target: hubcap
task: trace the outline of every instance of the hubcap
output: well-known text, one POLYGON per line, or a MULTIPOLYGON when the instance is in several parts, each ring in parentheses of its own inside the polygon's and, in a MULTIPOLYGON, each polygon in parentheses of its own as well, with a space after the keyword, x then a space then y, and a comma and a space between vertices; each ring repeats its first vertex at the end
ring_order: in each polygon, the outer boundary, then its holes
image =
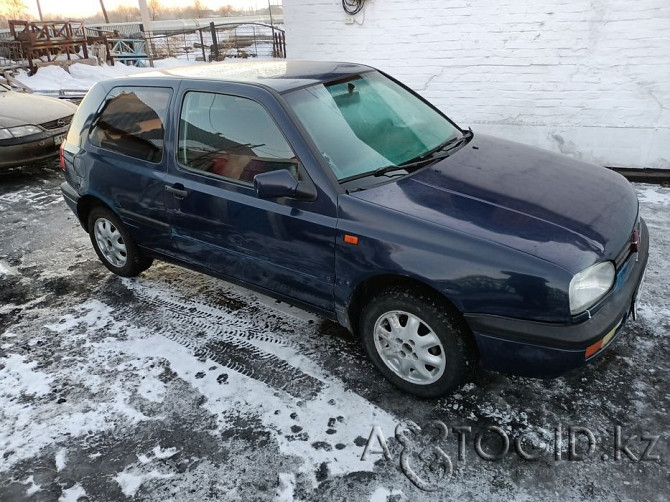
POLYGON ((384 363, 397 375, 407 382, 420 385, 426 385, 436 382, 443 375, 446 365, 446 356, 443 346, 435 332, 420 318, 410 313, 402 311, 391 311, 381 315, 376 322, 374 328, 374 338, 376 350, 384 363))
POLYGON ((114 266, 121 268, 126 264, 127 256, 127 251, 125 243, 118 229, 108 220, 104 218, 98 218, 94 225, 94 235, 98 246, 102 254, 107 261, 114 266))

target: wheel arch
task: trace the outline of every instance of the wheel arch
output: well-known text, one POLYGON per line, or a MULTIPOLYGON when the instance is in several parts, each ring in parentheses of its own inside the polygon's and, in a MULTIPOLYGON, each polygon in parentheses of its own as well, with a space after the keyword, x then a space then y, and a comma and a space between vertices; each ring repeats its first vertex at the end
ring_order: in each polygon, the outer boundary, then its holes
POLYGON ((99 198, 93 195, 88 194, 81 197, 77 204, 77 215, 82 226, 87 233, 89 231, 88 224, 88 218, 91 211, 96 207, 103 207, 116 214, 112 209, 112 208, 99 198))
POLYGON ((360 314, 367 301, 371 298, 385 290, 392 287, 406 288, 412 291, 429 297, 444 305, 458 315, 474 344, 474 338, 461 312, 453 301, 434 287, 427 283, 416 278, 398 274, 388 273, 386 274, 380 274, 369 277, 359 283, 352 294, 347 309, 347 313, 352 331, 358 335, 360 314))

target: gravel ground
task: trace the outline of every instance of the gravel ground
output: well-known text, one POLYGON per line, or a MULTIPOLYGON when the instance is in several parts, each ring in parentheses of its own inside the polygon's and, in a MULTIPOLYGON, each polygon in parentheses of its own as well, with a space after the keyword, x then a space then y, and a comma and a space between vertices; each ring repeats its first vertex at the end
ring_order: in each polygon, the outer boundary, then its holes
POLYGON ((613 347, 589 367, 556 380, 533 380, 483 372, 451 397, 422 401, 398 392, 373 369, 356 340, 335 324, 257 294, 184 269, 159 262, 133 281, 113 276, 99 263, 87 238, 62 200, 58 188, 62 176, 55 163, 0 172, 0 500, 243 500, 540 500, 668 500, 670 483, 669 357, 670 299, 667 268, 670 263, 670 189, 651 185, 636 185, 651 234, 651 254, 639 321, 629 322, 613 347), (595 444, 589 453, 587 431, 573 427, 576 453, 570 461, 570 426, 588 429, 595 444), (515 450, 515 437, 526 452, 537 453, 537 460, 525 460, 515 450), (453 427, 468 427, 459 456, 459 437, 453 427), (616 449, 616 426, 621 426, 622 448, 616 449), (361 459, 375 425, 371 450, 361 459), (380 454, 382 435, 388 447, 388 456, 380 454), (505 455, 503 436, 511 440, 505 455))

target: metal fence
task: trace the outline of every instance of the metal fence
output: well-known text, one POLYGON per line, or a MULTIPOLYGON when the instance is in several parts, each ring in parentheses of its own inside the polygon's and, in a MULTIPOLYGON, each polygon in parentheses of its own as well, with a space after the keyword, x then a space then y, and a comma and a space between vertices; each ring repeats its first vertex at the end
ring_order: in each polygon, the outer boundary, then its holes
POLYGON ((39 65, 69 59, 88 57, 89 53, 101 60, 105 60, 111 64, 118 62, 140 66, 150 66, 154 59, 175 58, 187 61, 220 61, 229 58, 286 58, 286 44, 284 30, 276 25, 263 22, 232 22, 220 19, 204 26, 203 20, 183 20, 164 22, 149 36, 143 31, 141 23, 125 23, 90 26, 77 26, 77 43, 64 37, 49 39, 49 47, 38 53, 24 39, 18 39, 12 31, 9 40, 0 36, 0 70, 26 68, 34 72, 39 65))
POLYGON ((263 23, 228 23, 216 24, 212 22, 210 26, 187 31, 158 34, 147 36, 141 32, 128 33, 122 34, 116 31, 111 32, 98 28, 88 28, 89 40, 101 43, 105 43, 111 60, 142 66, 150 64, 152 59, 174 58, 195 61, 220 61, 230 58, 252 58, 261 57, 286 58, 286 52, 284 31, 276 26, 263 23))

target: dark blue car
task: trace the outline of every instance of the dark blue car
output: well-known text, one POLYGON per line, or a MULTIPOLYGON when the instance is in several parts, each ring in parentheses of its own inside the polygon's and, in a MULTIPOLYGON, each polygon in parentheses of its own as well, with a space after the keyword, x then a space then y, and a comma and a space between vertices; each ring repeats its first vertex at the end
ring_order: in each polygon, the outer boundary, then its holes
POLYGON ((408 392, 427 397, 449 393, 476 366, 527 376, 552 377, 590 361, 612 342, 634 310, 648 255, 648 235, 632 186, 610 170, 463 129, 402 84, 373 68, 352 63, 284 62, 216 64, 161 71, 99 83, 90 90, 76 114, 62 149, 63 196, 86 230, 101 261, 110 271, 123 276, 136 276, 158 258, 247 286, 331 318, 359 335, 372 361, 391 382, 408 392))

